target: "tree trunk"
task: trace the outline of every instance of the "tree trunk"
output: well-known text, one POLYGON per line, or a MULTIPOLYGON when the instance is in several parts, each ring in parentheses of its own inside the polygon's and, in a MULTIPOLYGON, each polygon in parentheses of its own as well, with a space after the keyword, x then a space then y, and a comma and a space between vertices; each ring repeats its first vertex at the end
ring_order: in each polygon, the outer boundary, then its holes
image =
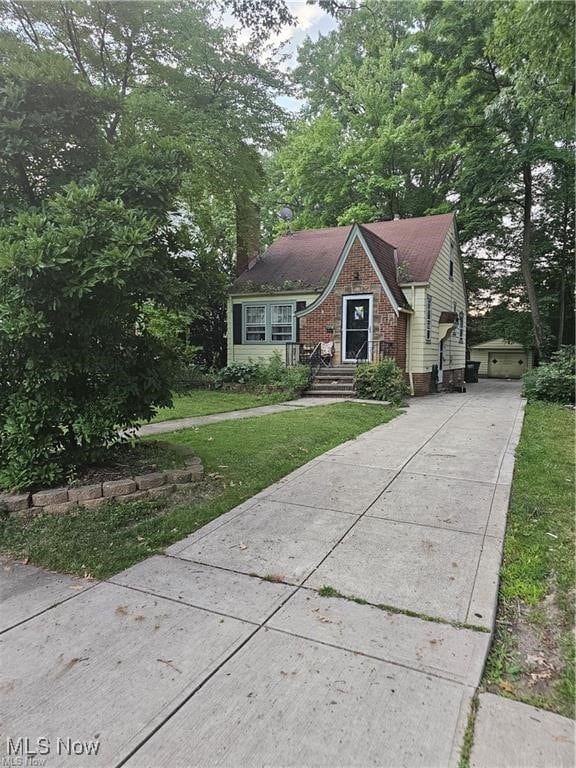
POLYGON ((532 225, 531 218, 533 203, 532 176, 531 163, 524 162, 522 166, 522 172, 524 185, 523 222, 521 256, 521 268, 531 313, 535 345, 539 359, 542 355, 543 335, 539 309, 532 272, 531 257, 531 235, 532 225))
POLYGON ((562 273, 559 292, 559 311, 558 328, 557 349, 560 349, 563 343, 565 319, 565 278, 564 273, 562 273))
POLYGON ((563 343, 565 320, 566 294, 566 287, 565 268, 568 267, 567 262, 566 255, 568 247, 568 204, 565 200, 563 211, 562 228, 562 254, 560 267, 561 271, 561 276, 559 294, 559 313, 558 326, 557 349, 560 349, 563 343))

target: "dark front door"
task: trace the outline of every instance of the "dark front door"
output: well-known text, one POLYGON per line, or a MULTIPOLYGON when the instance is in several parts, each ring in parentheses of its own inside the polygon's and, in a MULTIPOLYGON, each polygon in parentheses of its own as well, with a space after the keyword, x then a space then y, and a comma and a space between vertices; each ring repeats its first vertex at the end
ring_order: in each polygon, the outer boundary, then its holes
POLYGON ((357 359, 369 360, 371 356, 371 352, 369 343, 371 326, 371 301, 369 297, 346 297, 344 309, 344 326, 343 330, 344 344, 344 359, 349 361, 357 359))

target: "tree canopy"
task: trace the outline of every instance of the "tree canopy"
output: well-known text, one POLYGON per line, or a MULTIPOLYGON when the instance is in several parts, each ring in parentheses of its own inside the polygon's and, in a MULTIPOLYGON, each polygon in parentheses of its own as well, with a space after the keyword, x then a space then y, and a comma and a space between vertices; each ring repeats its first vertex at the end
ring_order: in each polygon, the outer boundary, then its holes
MULTIPOLYGON (((574 151, 573 109, 574 105, 574 5, 525 0, 489 3, 478 0, 433 0, 397 2, 367 0, 361 3, 323 3, 339 20, 338 28, 315 41, 308 39, 301 47, 294 77, 307 106, 270 163, 272 205, 288 204, 296 210, 295 227, 325 226, 397 216, 414 216, 457 210, 473 312, 484 311, 498 300, 511 311, 529 312, 532 319, 531 342, 541 355, 572 336, 573 326, 566 321, 573 291, 574 151)), ((509 324, 510 336, 516 335, 518 323, 509 324)))

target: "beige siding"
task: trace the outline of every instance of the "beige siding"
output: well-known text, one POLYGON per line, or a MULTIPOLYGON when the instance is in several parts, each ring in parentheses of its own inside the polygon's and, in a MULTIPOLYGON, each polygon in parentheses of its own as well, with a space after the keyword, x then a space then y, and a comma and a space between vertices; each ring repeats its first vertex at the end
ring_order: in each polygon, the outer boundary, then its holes
POLYGON ((411 361, 410 367, 413 372, 422 372, 424 364, 425 314, 426 288, 422 287, 415 287, 413 294, 411 288, 404 289, 404 293, 410 305, 414 311, 410 318, 409 325, 410 330, 407 336, 407 345, 412 347, 407 349, 407 361, 411 361))
POLYGON ((485 349, 483 350, 471 349, 471 361, 480 362, 479 375, 482 376, 488 376, 488 365, 489 351, 485 349))
POLYGON ((464 338, 462 342, 458 341, 458 331, 452 332, 444 342, 444 370, 464 367, 466 363, 466 293, 464 285, 464 274, 455 231, 452 227, 445 240, 430 276, 430 282, 426 288, 417 288, 414 324, 414 338, 413 369, 414 373, 424 373, 431 370, 433 365, 438 364, 438 328, 441 312, 464 312, 464 338), (432 321, 430 342, 426 341, 426 296, 432 296, 432 321), (452 238, 456 246, 454 253, 454 279, 450 281, 450 246, 452 238))
POLYGON ((298 302, 305 301, 308 306, 317 298, 318 293, 305 293, 299 294, 287 293, 285 294, 255 294, 229 297, 227 311, 227 344, 228 364, 234 361, 239 362, 266 360, 272 356, 274 352, 278 351, 282 358, 285 359, 285 344, 271 343, 248 344, 234 345, 233 340, 233 304, 253 303, 260 301, 264 303, 277 302, 298 302))

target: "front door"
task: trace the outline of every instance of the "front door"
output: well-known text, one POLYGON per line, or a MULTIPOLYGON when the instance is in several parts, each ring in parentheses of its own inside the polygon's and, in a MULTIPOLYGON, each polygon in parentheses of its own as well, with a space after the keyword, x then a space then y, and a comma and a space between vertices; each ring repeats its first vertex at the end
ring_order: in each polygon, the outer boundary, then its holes
POLYGON ((359 296, 344 296, 343 301, 343 327, 342 331, 343 345, 343 361, 371 360, 372 313, 372 295, 361 295, 359 296))

